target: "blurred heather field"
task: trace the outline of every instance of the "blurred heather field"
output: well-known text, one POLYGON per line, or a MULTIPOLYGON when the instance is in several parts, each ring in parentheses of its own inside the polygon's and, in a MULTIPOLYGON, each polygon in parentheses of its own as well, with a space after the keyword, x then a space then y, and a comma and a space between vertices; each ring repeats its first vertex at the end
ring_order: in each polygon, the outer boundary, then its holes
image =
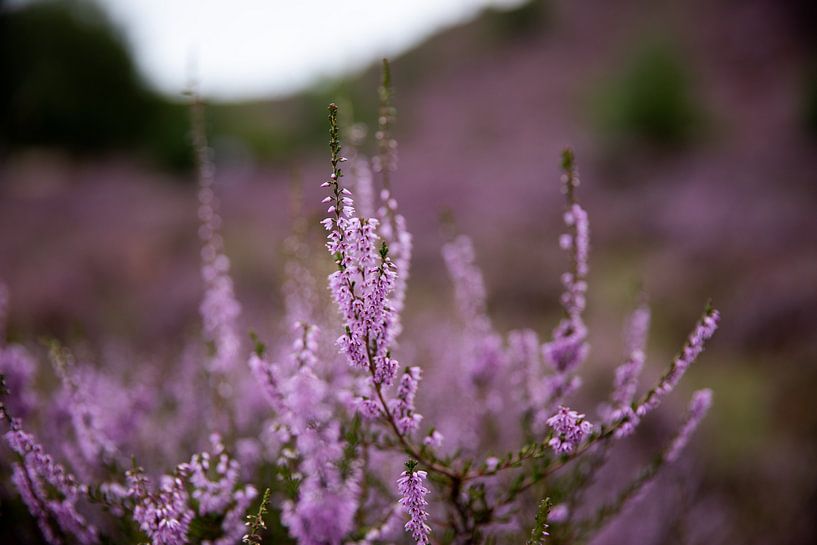
MULTIPOLYGON (((456 232, 472 237, 487 288, 489 311, 499 332, 531 326, 545 339, 559 319, 559 277, 566 264, 557 240, 561 231, 560 150, 574 147, 581 175, 580 197, 591 218, 592 249, 587 316, 591 346, 579 403, 592 419, 622 354, 621 325, 643 289, 654 316, 645 374, 652 381, 674 354, 708 297, 722 311, 721 328, 668 405, 679 411, 693 389, 706 386, 714 390, 714 406, 680 463, 668 469, 651 490, 592 543, 712 543, 807 544, 817 541, 817 342, 817 13, 811 1, 533 1, 511 9, 488 9, 464 24, 444 30, 392 60, 400 163, 392 184, 415 244, 405 315, 401 358, 423 367, 427 376, 418 395, 418 408, 446 396, 446 360, 423 344, 432 322, 455 322, 453 296, 440 248, 456 232)), ((89 361, 132 361, 169 380, 176 376, 164 363, 200 330, 198 309, 204 288, 200 274, 196 187, 186 98, 154 92, 135 67, 119 30, 96 12, 59 2, 0 2, 0 277, 9 291, 8 341, 21 342, 47 361, 40 339, 56 338, 89 361)), ((253 330, 268 338, 280 337, 286 241, 300 224, 324 307, 331 308, 322 279, 333 267, 322 248, 320 185, 328 171, 326 103, 338 103, 346 142, 364 132, 370 137, 361 152, 375 154, 371 138, 377 126, 378 63, 366 70, 319 84, 289 97, 248 101, 207 100, 207 131, 213 147, 225 245, 241 307, 240 334, 253 330)), ((39 543, 34 523, 3 480, 0 533, 15 542, 39 543)), ((667 436, 661 425, 675 420, 669 409, 643 425, 640 434, 610 464, 631 471, 630 457, 645 456, 667 436)), ((34 381, 44 388, 56 380, 45 363, 34 381)), ((355 40, 338 28, 337 40, 355 40)))

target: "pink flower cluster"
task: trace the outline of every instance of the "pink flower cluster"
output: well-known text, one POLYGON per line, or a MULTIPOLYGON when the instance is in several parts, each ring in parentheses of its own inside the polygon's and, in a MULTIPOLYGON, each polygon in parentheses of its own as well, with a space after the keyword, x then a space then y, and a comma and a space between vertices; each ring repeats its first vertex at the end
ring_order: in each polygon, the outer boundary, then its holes
POLYGON ((592 424, 585 419, 585 415, 578 413, 562 405, 554 415, 547 420, 547 424, 552 430, 552 437, 548 443, 557 454, 567 454, 575 452, 587 436, 592 432, 593 428, 592 424))

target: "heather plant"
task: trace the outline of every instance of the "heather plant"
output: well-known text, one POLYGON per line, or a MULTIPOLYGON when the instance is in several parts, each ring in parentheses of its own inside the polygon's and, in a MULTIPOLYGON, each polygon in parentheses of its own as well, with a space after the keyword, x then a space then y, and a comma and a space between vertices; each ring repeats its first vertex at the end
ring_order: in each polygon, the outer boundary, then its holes
MULTIPOLYGON (((385 62, 374 157, 368 159, 360 146, 344 157, 337 105, 328 105, 330 170, 323 184, 325 248, 334 267, 327 280, 333 311, 326 311, 313 269, 302 219, 287 242, 281 333, 252 334, 249 344, 240 333, 240 311, 221 232, 214 168, 204 129, 202 105, 195 98, 192 110, 198 173, 203 294, 201 306, 202 335, 183 346, 171 369, 163 374, 120 355, 100 366, 84 361, 68 348, 52 342, 48 351, 58 386, 52 394, 39 396, 33 386, 41 354, 37 348, 0 344, 5 449, 2 476, 12 484, 48 543, 254 544, 280 542, 308 545, 375 544, 586 543, 654 483, 661 469, 677 460, 712 403, 711 390, 695 391, 675 433, 652 461, 614 489, 588 494, 599 477, 611 471, 610 455, 675 389, 717 328, 720 314, 708 304, 679 353, 654 385, 642 386, 650 312, 644 301, 637 305, 625 329, 626 356, 615 370, 612 391, 595 415, 580 407, 581 368, 591 351, 585 317, 590 246, 589 214, 578 200, 579 179, 573 152, 565 149, 562 157, 565 233, 558 238, 569 264, 561 279, 563 315, 547 340, 532 329, 500 332, 489 316, 485 283, 470 238, 460 234, 445 244, 442 252, 452 283, 459 323, 455 329, 437 323, 431 349, 458 379, 444 385, 448 396, 459 400, 456 408, 434 399, 420 407, 417 396, 424 379, 424 368, 402 358, 401 341, 413 241, 396 199, 397 144, 391 133, 396 116, 388 66, 385 62)), ((0 289, 0 324, 5 323, 8 294, 0 289)))

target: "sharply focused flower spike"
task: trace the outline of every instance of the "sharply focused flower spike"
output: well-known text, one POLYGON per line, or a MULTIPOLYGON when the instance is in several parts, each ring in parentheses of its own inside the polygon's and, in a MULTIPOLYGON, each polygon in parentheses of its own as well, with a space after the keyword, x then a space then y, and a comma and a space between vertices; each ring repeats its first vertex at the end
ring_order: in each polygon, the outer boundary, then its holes
POLYGON ((427 475, 425 471, 417 470, 417 462, 410 459, 406 464, 406 469, 398 480, 398 489, 401 495, 399 502, 409 517, 409 521, 405 525, 406 531, 418 545, 428 545, 431 528, 425 523, 429 516, 426 507, 428 503, 424 497, 430 492, 424 485, 427 475))

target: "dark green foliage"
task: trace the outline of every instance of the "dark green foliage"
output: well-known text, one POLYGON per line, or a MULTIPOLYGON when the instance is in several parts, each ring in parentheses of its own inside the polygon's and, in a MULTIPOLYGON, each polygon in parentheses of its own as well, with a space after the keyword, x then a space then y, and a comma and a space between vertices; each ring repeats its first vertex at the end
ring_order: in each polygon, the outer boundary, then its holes
POLYGON ((213 515, 215 514, 206 514, 195 517, 191 523, 188 534, 188 538, 194 543, 199 543, 204 540, 211 541, 221 536, 222 532, 221 526, 224 518, 223 514, 213 515))
POLYGON ((149 90, 140 77, 118 32, 92 3, 49 0, 0 9, 0 67, 4 82, 0 89, 0 150, 30 147, 46 147, 62 149, 78 155, 136 148, 165 166, 188 167, 191 162, 186 132, 187 120, 184 108, 166 101, 149 90))
POLYGON ((802 119, 804 127, 813 138, 817 139, 817 54, 814 58, 804 78, 802 105, 802 119))
POLYGON ((662 42, 651 42, 641 47, 619 73, 614 74, 602 84, 595 97, 595 110, 598 124, 610 139, 665 146, 676 146, 689 143, 699 128, 703 118, 703 110, 694 93, 693 82, 680 53, 672 46, 662 42))
POLYGON ((254 331, 250 331, 249 335, 254 347, 254 351, 258 357, 263 357, 266 352, 266 344, 262 342, 258 336, 254 331))
POLYGON ((270 499, 270 490, 268 487, 264 493, 258 509, 255 515, 246 515, 246 524, 248 528, 248 533, 243 537, 242 542, 249 545, 261 545, 263 532, 267 529, 265 518, 268 513, 268 507, 270 499))
POLYGON ((530 538, 527 542, 527 545, 541 545, 546 542, 547 530, 548 526, 547 521, 551 505, 549 497, 539 502, 536 514, 534 528, 532 529, 530 538))

